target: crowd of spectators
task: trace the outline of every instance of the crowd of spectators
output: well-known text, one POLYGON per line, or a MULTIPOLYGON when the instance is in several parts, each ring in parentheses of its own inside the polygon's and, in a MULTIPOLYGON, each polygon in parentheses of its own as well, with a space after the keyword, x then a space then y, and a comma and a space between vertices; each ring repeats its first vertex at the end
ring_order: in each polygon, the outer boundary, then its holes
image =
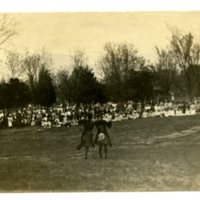
POLYGON ((160 103, 156 105, 152 106, 148 105, 142 106, 137 104, 137 106, 132 102, 128 102, 124 104, 107 103, 102 105, 100 104, 82 105, 84 104, 78 106, 74 105, 70 106, 57 105, 49 108, 42 107, 38 107, 30 105, 25 108, 16 109, 10 110, 0 110, 0 128, 22 127, 27 126, 41 126, 42 128, 46 128, 59 127, 64 126, 69 127, 74 125, 78 125, 79 120, 87 118, 89 112, 92 114, 92 120, 96 119, 98 115, 103 115, 105 120, 119 121, 128 119, 133 120, 141 117, 145 118, 150 117, 163 117, 176 116, 193 115, 197 114, 200 109, 199 102, 187 103, 174 103, 170 102, 160 103))

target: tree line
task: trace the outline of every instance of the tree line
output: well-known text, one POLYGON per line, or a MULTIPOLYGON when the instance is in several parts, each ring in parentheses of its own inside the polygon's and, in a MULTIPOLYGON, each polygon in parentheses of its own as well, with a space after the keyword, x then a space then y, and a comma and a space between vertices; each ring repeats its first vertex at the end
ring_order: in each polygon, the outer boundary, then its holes
MULTIPOLYGON (((77 51, 72 55, 71 72, 67 68, 56 73, 52 72, 53 63, 51 57, 46 54, 26 52, 25 54, 21 54, 15 51, 7 51, 6 66, 10 73, 10 81, 1 80, 0 85, 0 108, 14 108, 26 106, 28 104, 32 104, 44 106, 50 106, 56 103, 70 104, 91 103, 102 103, 110 101, 115 102, 126 102, 131 100, 144 106, 146 103, 153 104, 172 99, 182 97, 191 101, 194 98, 200 96, 200 45, 191 33, 184 34, 175 29, 171 31, 171 38, 168 45, 163 50, 155 46, 155 51, 157 58, 155 64, 149 64, 144 57, 139 54, 134 44, 126 42, 120 43, 113 43, 109 42, 104 45, 104 52, 97 64, 98 70, 102 75, 98 79, 92 69, 93 66, 89 66, 84 51, 77 51)), ((14 30, 6 26, 0 28, 0 36, 8 34, 8 37, 1 41, 0 45, 16 33, 14 30)))

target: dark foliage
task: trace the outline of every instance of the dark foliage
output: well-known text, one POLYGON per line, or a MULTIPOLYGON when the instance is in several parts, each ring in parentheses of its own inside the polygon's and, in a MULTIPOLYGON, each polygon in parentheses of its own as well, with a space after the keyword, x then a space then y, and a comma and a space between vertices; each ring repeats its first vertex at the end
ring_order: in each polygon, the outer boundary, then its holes
POLYGON ((47 107, 52 105, 52 104, 56 102, 56 95, 55 88, 53 84, 53 80, 49 71, 44 67, 43 66, 40 70, 39 75, 39 79, 36 88, 36 95, 35 100, 36 98, 36 104, 42 105, 43 106, 47 106, 47 107))
POLYGON ((3 108, 15 108, 27 105, 29 102, 30 104, 30 94, 29 87, 23 82, 16 78, 11 78, 9 82, 8 83, 2 82, 0 84, 0 107, 3 108))
POLYGON ((71 75, 69 80, 70 82, 70 87, 71 91, 72 101, 79 104, 80 103, 85 103, 100 102, 104 102, 106 99, 103 88, 104 88, 102 84, 98 82, 92 70, 87 67, 83 67, 79 66, 80 67, 75 67, 71 75))
POLYGON ((129 74, 129 78, 127 79, 126 86, 126 99, 124 100, 133 100, 140 103, 149 102, 154 99, 154 77, 153 72, 147 69, 142 69, 144 70, 137 71, 131 70, 129 74))

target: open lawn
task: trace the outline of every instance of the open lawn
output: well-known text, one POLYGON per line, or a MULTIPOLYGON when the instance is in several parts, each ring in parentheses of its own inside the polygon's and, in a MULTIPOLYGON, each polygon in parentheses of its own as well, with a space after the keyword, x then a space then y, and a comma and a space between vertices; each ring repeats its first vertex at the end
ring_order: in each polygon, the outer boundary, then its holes
POLYGON ((0 189, 2 192, 17 191, 23 192, 72 191, 183 191, 200 190, 200 116, 195 116, 160 118, 151 118, 125 121, 113 123, 113 127, 109 132, 113 142, 113 147, 109 149, 108 159, 99 159, 97 147, 90 150, 88 160, 84 160, 84 148, 80 151, 76 150, 76 146, 79 141, 80 132, 78 126, 67 128, 54 128, 47 130, 38 131, 38 127, 30 127, 19 129, 9 129, 0 131, 0 189))

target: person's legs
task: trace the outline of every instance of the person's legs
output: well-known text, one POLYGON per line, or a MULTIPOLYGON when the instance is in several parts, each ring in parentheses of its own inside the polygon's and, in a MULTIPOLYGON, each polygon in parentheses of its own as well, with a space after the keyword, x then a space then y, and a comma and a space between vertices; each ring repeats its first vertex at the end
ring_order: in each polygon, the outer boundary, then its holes
POLYGON ((108 149, 106 144, 105 143, 104 148, 105 158, 107 158, 108 149))
POLYGON ((84 135, 82 133, 80 140, 81 138, 80 143, 76 148, 79 150, 81 150, 81 148, 83 145, 83 137, 84 135))
POLYGON ((112 147, 111 139, 110 138, 109 134, 107 134, 109 146, 112 147))
POLYGON ((99 155, 101 159, 102 157, 102 145, 99 145, 99 155))
POLYGON ((97 144, 98 133, 97 135, 96 133, 94 140, 94 144, 97 144))
POLYGON ((81 141, 79 145, 77 147, 78 151, 79 149, 80 151, 83 144, 83 140, 81 138, 81 141))
POLYGON ((85 159, 87 159, 87 156, 89 151, 89 147, 86 147, 85 150, 85 159))
POLYGON ((93 148, 95 147, 95 145, 93 139, 93 135, 91 135, 90 138, 90 142, 93 148))

